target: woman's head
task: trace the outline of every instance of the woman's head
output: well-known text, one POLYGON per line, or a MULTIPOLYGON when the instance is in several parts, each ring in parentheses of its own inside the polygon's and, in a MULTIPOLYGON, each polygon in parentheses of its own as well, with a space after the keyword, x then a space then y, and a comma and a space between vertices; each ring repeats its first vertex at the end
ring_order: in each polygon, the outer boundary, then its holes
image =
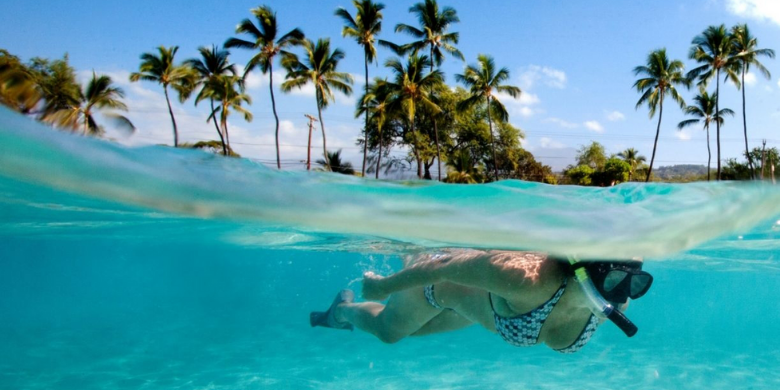
POLYGON ((649 289, 652 284, 653 279, 650 274, 642 270, 642 261, 630 260, 632 261, 611 261, 589 262, 580 263, 586 270, 600 294, 608 301, 619 304, 623 304, 627 302, 628 298, 637 299, 644 295, 649 289))

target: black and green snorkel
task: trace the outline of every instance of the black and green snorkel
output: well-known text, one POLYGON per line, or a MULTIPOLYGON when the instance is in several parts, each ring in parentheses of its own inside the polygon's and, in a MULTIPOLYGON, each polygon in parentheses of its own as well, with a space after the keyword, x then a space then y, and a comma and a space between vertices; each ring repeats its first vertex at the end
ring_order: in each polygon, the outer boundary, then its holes
MULTIPOLYGON (((584 262, 580 262, 577 258, 569 255, 568 259, 573 271, 574 277, 581 286, 588 300, 592 313, 600 318, 609 319, 629 337, 633 336, 637 333, 638 329, 625 315, 612 304, 605 299, 603 295, 599 292, 587 270, 584 262)), ((646 292, 652 282, 652 276, 649 281, 643 289, 642 295, 646 292)))

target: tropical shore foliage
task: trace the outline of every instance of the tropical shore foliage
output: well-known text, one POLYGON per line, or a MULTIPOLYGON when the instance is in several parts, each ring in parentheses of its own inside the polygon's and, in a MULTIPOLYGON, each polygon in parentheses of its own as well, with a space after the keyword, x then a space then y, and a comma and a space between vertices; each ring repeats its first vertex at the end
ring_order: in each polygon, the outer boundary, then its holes
MULTIPOLYGON (((657 115, 654 146, 649 160, 632 147, 610 156, 597 141, 581 147, 574 163, 558 175, 522 147, 523 131, 512 125, 502 100, 519 98, 523 91, 509 83, 510 72, 484 53, 471 57, 477 60, 454 77, 461 86, 448 86, 439 68, 447 56, 466 62, 466 58, 457 47, 461 35, 450 29, 460 21, 455 8, 439 5, 436 0, 424 0, 409 7, 410 16, 418 23, 396 25, 394 31, 412 40, 403 44, 381 39, 384 4, 370 0, 352 0, 353 9, 337 8, 333 14, 343 23, 342 36, 353 38, 362 51, 366 79, 355 106, 355 116, 363 122, 357 143, 363 150, 361 168, 355 170, 340 154, 327 148, 325 110, 333 100, 334 90, 350 96, 353 92, 353 76, 338 69, 347 52, 331 45, 329 37, 308 38, 300 28, 280 28, 283 21, 268 5, 252 8, 223 46, 198 47, 201 57, 176 62, 177 46, 160 45, 156 50, 141 54, 138 71, 130 75, 130 81, 153 81, 162 87, 171 121, 173 147, 192 147, 237 157, 230 145, 228 121, 232 112, 251 122, 251 100, 245 89, 246 76, 257 69, 267 76, 275 128, 257 131, 275 131, 276 169, 282 169, 279 139, 279 119, 274 91, 274 65, 279 64, 286 73, 279 85, 284 93, 309 86, 315 89, 317 116, 309 119, 321 127, 323 148, 318 163, 327 171, 376 177, 400 167, 416 171, 419 179, 436 179, 450 183, 480 183, 508 179, 567 184, 608 186, 627 181, 664 180, 653 170, 664 111, 671 99, 689 118, 678 124, 679 129, 693 125, 707 132, 708 163, 704 173, 684 173, 685 180, 711 180, 710 128, 714 127, 716 147, 716 180, 773 179, 779 156, 776 148, 749 148, 746 105, 745 74, 755 68, 767 78, 772 76, 759 59, 775 57, 771 49, 761 48, 746 24, 710 26, 692 39, 689 57, 697 65, 686 73, 683 61, 668 57, 664 48, 651 51, 644 62, 633 70, 638 78, 633 86, 640 95, 636 108, 647 106, 651 120, 657 115), (726 115, 735 116, 734 110, 720 106, 721 84, 722 80, 735 86, 742 94, 742 126, 745 142, 745 163, 722 158, 720 150, 721 129, 726 115), (182 105, 194 95, 194 104, 208 100, 210 114, 204 119, 214 124, 219 140, 182 144, 168 91, 173 91, 182 105), (253 52, 243 74, 239 74, 228 49, 236 48, 253 52), (390 78, 368 78, 371 63, 383 64, 390 74, 390 78), (687 105, 681 91, 696 86, 698 91, 691 106, 687 105), (391 156, 390 151, 397 147, 409 152, 406 159, 391 156), (388 58, 381 59, 376 46, 388 48, 393 54, 388 58), (714 90, 707 89, 714 80, 714 90)), ((100 137, 104 128, 97 120, 112 120, 116 126, 133 132, 135 128, 120 112, 128 110, 122 101, 124 93, 108 76, 95 74, 82 87, 66 56, 54 60, 34 58, 26 62, 0 48, 0 104, 59 129, 100 137)))

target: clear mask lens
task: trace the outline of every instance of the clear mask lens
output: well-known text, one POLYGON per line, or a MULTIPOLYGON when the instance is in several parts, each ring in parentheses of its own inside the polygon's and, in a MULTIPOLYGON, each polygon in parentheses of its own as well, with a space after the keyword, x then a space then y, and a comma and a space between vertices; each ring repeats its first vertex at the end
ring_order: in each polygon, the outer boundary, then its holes
POLYGON ((630 291, 630 295, 632 299, 636 299, 644 295, 647 290, 652 279, 650 275, 639 274, 637 275, 633 275, 631 282, 630 291))
POLYGON ((603 285, 603 290, 606 292, 610 292, 616 288, 627 276, 627 272, 619 270, 614 270, 609 272, 604 280, 603 285))

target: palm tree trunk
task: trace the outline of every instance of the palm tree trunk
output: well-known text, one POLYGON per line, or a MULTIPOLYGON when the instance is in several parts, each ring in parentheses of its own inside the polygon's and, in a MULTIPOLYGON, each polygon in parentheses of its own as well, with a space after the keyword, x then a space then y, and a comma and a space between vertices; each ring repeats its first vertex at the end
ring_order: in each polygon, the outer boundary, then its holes
POLYGON ((656 134, 655 138, 653 151, 646 179, 646 184, 650 180, 656 152, 658 139, 659 139, 661 120, 662 120, 663 108, 664 91, 662 90, 660 94, 661 95, 659 105, 659 117, 656 134))
MULTIPOLYGON (((364 106, 365 112, 364 142, 363 157, 361 174, 364 178, 365 176, 367 153, 368 133, 367 135, 369 118, 368 117, 368 111, 364 106)), ((365 77, 365 95, 368 96, 369 85, 368 66, 368 53, 364 53, 365 77)), ((362 104, 366 104, 363 101, 362 104)))
POLYGON ((707 172, 708 181, 710 181, 711 160, 711 156, 710 139, 709 126, 708 126, 704 129, 706 130, 707 138, 708 159, 707 172))
MULTIPOLYGON (((422 162, 419 154, 419 150, 418 139, 417 134, 415 130, 415 125, 414 118, 412 118, 411 123, 411 127, 412 135, 414 139, 414 152, 417 163, 417 173, 418 179, 422 179, 423 175, 422 174, 422 162)), ((415 102, 411 103, 415 105, 415 102)))
POLYGON ((276 149, 277 169, 281 170, 280 158, 279 137, 279 120, 275 105, 275 101, 273 87, 273 62, 269 60, 269 86, 272 105, 272 109, 275 119, 276 126, 275 131, 275 143, 276 149))
POLYGON ((321 105, 318 100, 318 115, 321 126, 322 135, 323 141, 323 146, 324 160, 326 164, 326 168, 330 171, 332 171, 332 167, 331 169, 330 163, 327 152, 326 141, 326 136, 324 124, 321 113, 321 105))
MULTIPOLYGON (((750 170, 751 174, 751 179, 755 179, 755 175, 753 167, 752 160, 749 150, 747 133, 746 118, 746 99, 745 88, 746 90, 745 81, 745 64, 743 64, 742 71, 742 97, 743 119, 743 123, 745 142, 746 157, 748 161, 748 166, 750 170)), ((763 174, 762 177, 763 180, 763 174)))
POLYGON ((490 101, 491 101, 490 97, 487 97, 487 110, 489 123, 489 127, 491 139, 492 152, 493 156, 495 180, 499 182, 499 176, 498 174, 496 153, 495 144, 492 125, 492 118, 490 110, 490 101))
MULTIPOLYGON (((720 150, 721 152, 720 141, 720 121, 716 120, 716 133, 717 155, 717 180, 720 181, 721 179, 721 155, 720 150)), ((716 116, 719 112, 719 75, 720 71, 718 67, 716 74, 716 116)))
POLYGON ((227 148, 228 150, 232 150, 230 146, 229 135, 227 124, 227 114, 228 106, 224 103, 223 106, 221 116, 222 116, 221 121, 223 122, 223 126, 224 132, 227 148))
POLYGON ((382 154, 382 137, 381 130, 382 130, 380 125, 378 125, 378 132, 379 152, 377 156, 377 163, 376 168, 375 179, 379 179, 379 173, 382 154))
MULTIPOLYGON (((434 114, 432 117, 434 127, 434 131, 436 147, 437 154, 438 172, 437 177, 438 175, 438 181, 441 181, 441 173, 442 171, 441 166, 440 145, 438 137, 438 133, 437 122, 434 114)), ((433 45, 431 45, 431 74, 433 71, 433 45)), ((431 90, 430 93, 433 97, 433 86, 431 86, 431 90)))
POLYGON ((216 116, 214 114, 214 103, 213 99, 210 99, 211 110, 212 114, 212 121, 214 124, 220 139, 223 150, 223 155, 226 156, 228 155, 224 137, 222 131, 223 130, 220 130, 219 126, 216 120, 216 116))
POLYGON ((174 147, 178 147, 178 136, 177 125, 174 116, 169 98, 167 87, 167 85, 164 85, 164 91, 167 104, 169 112, 172 122, 173 126, 174 142, 174 147))
POLYGON ((307 150, 307 170, 310 170, 311 166, 311 141, 313 128, 313 124, 310 120, 309 125, 308 143, 307 150))
MULTIPOLYGON (((227 122, 227 118, 223 118, 221 121, 222 123, 223 131, 226 135, 226 139, 227 138, 228 130, 227 122)), ((227 142, 227 149, 230 149, 229 143, 229 139, 227 142)), ((226 156, 228 155, 226 150, 225 154, 226 156)))

